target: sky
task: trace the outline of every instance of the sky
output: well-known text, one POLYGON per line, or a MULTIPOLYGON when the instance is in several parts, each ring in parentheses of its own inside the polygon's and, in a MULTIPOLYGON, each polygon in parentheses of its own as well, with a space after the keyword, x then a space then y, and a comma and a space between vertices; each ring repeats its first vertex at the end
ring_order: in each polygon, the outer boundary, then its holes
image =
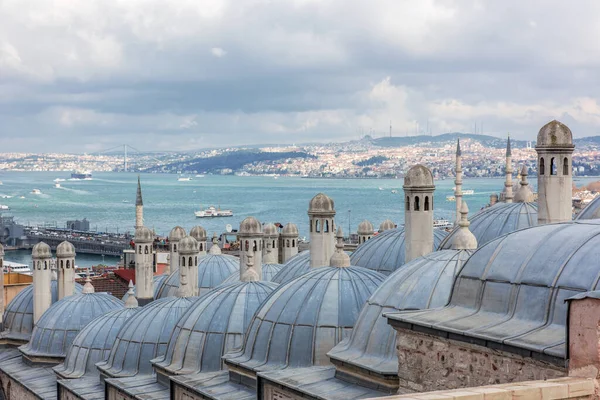
POLYGON ((600 3, 596 0, 507 0, 499 1, 477 0, 113 0, 0 0, 0 152, 99 152, 125 143, 142 151, 185 150, 246 144, 327 142, 357 139, 366 133, 376 137, 389 134, 391 120, 393 136, 419 133, 472 132, 534 140, 540 127, 554 118, 566 123, 577 137, 600 135, 600 3))

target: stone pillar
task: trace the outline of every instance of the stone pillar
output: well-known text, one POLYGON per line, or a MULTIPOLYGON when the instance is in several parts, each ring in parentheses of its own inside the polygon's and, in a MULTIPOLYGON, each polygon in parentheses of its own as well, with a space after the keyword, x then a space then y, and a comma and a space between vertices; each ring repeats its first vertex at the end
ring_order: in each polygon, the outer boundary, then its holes
POLYGON ((511 147, 510 142, 510 138, 509 136, 507 141, 506 156, 506 167, 505 192, 504 201, 507 203, 513 203, 513 190, 512 175, 513 171, 512 166, 511 147))
POLYGON ((136 230, 134 243, 136 248, 135 261, 136 290, 138 302, 141 306, 147 304, 153 300, 153 265, 154 261, 153 256, 153 243, 154 235, 152 231, 146 227, 142 226, 136 230))
POLYGON ((186 236, 179 242, 180 246, 179 251, 179 270, 180 286, 178 292, 178 297, 186 297, 197 296, 199 293, 198 279, 197 275, 198 263, 198 242, 192 236, 186 236), (193 271, 197 272, 194 275, 193 271))
POLYGON ((190 230, 190 234, 198 243, 198 255, 201 257, 207 255, 207 231, 201 226, 195 226, 190 230))
POLYGON ((310 230, 310 264, 311 268, 328 266, 334 250, 335 238, 335 233, 334 218, 336 213, 333 200, 323 193, 319 193, 310 201, 308 210, 310 230))
POLYGON ((374 233, 374 229, 373 224, 369 221, 365 219, 359 225, 357 230, 358 238, 358 244, 360 245, 368 240, 373 237, 374 233))
POLYGON ((74 294, 75 260, 76 255, 74 246, 69 241, 64 241, 57 246, 57 251, 56 251, 58 274, 57 280, 58 288, 58 298, 59 300, 63 298, 74 294))
POLYGON ((567 299, 569 305, 568 314, 568 372, 569 376, 582 377, 600 379, 600 331, 598 328, 600 325, 600 297, 598 291, 579 294, 567 299))
POLYGON ((34 246, 32 251, 33 269, 33 300, 34 324, 36 324, 39 319, 43 314, 52 304, 51 287, 51 281, 52 275, 50 262, 52 255, 50 247, 45 242, 40 242, 34 246))
POLYGON ((259 276, 262 276, 262 271, 263 233, 261 224, 255 217, 247 217, 240 225, 237 236, 240 243, 240 274, 242 274, 246 271, 248 262, 247 258, 249 254, 252 254, 253 258, 254 267, 259 276))
POLYGON ((284 264, 291 258, 298 254, 298 241, 299 233, 296 224, 288 223, 284 227, 281 233, 280 238, 280 263, 284 264))
POLYGON ((184 229, 179 226, 175 226, 170 232, 168 236, 169 243, 170 257, 169 268, 166 272, 169 274, 175 271, 179 268, 179 241, 185 237, 186 237, 186 233, 184 229))
POLYGON ((136 199, 136 210, 135 214, 136 216, 135 225, 135 229, 139 229, 138 228, 143 226, 143 204, 141 186, 140 177, 138 176, 137 190, 136 199))
POLYGON ((460 146, 460 139, 457 140, 456 158, 456 162, 455 171, 456 175, 455 180, 455 190, 454 194, 456 203, 455 225, 459 224, 461 217, 461 204, 463 195, 462 188, 462 154, 460 146))
POLYGON ((431 171, 426 167, 422 165, 416 165, 409 170, 405 176, 403 186, 405 198, 405 262, 408 262, 416 258, 427 254, 433 251, 433 195, 435 188, 431 171))
POLYGON ((279 233, 276 226, 272 223, 268 223, 263 226, 263 245, 262 264, 277 264, 279 260, 279 233))

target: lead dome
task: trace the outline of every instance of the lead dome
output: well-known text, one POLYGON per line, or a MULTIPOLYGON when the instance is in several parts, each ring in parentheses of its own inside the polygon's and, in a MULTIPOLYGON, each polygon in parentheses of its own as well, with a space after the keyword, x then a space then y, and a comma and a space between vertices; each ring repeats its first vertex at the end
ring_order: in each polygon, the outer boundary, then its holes
POLYGON ((244 234, 263 234, 262 226, 258 220, 254 217, 246 217, 240 224, 239 232, 237 233, 244 234))
POLYGON ((74 245, 67 241, 63 241, 57 246, 56 251, 56 256, 59 257, 74 257, 75 255, 75 249, 74 245))
POLYGON ((319 193, 310 200, 308 212, 311 213, 335 213, 334 201, 328 196, 322 193, 319 193))
POLYGON ((263 227, 263 232, 265 236, 277 236, 279 233, 276 226, 272 223, 266 223, 263 227))
POLYGON ((541 128, 537 136, 536 147, 543 147, 564 146, 573 147, 572 131, 566 125, 556 120, 552 120, 541 128))
POLYGON ((135 233, 134 240, 138 242, 152 242, 154 239, 154 235, 152 231, 148 228, 144 226, 143 226, 136 228, 135 233))
POLYGON ((380 224, 378 232, 381 233, 388 230, 394 229, 396 228, 396 224, 392 221, 390 219, 386 219, 380 224))
POLYGON ((409 169, 404 178, 404 186, 414 188, 418 187, 429 188, 434 186, 433 180, 433 176, 430 170, 426 167, 424 165, 418 164, 409 169))
POLYGON ((191 236, 184 236, 179 242, 179 252, 182 253, 191 253, 198 252, 198 243, 196 239, 191 236))
POLYGON ((168 236, 168 240, 171 241, 179 241, 185 237, 186 237, 186 233, 185 229, 180 226, 175 226, 170 232, 168 236))
POLYGON ((279 272, 273 277, 271 281, 280 284, 286 283, 304 274, 310 270, 310 251, 304 251, 297 254, 291 258, 281 267, 279 272))
POLYGON ((373 234, 374 230, 373 224, 369 221, 367 220, 363 220, 358 226, 357 233, 360 234, 373 234))
MULTIPOLYGON (((262 264, 262 277, 261 281, 269 282, 273 282, 274 277, 280 272, 283 267, 283 264, 262 264)), ((240 281, 239 273, 232 273, 228 278, 224 280, 220 286, 226 285, 240 281)))
POLYGON ((32 258, 48 258, 52 257, 52 254, 50 246, 44 242, 40 242, 35 245, 34 246, 32 250, 32 258))
POLYGON ((597 196, 576 216, 575 220, 579 220, 600 219, 600 196, 597 196))
POLYGON ((282 233, 283 236, 298 236, 299 234, 299 232, 296 224, 291 223, 287 223, 283 228, 282 233))
POLYGON ((207 231, 201 226, 195 226, 190 230, 189 235, 195 239, 199 242, 204 241, 206 241, 207 237, 207 231))

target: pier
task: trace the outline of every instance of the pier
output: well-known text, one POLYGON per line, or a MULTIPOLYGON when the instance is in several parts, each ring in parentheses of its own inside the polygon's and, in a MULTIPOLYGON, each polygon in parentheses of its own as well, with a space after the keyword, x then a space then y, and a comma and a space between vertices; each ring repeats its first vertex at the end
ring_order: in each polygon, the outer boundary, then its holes
POLYGON ((119 257, 125 249, 130 248, 130 242, 132 238, 129 234, 113 234, 97 232, 76 232, 59 229, 26 227, 24 231, 25 238, 17 248, 24 249, 30 249, 36 244, 42 241, 48 244, 54 251, 61 242, 67 240, 73 244, 77 253, 113 256, 119 257))

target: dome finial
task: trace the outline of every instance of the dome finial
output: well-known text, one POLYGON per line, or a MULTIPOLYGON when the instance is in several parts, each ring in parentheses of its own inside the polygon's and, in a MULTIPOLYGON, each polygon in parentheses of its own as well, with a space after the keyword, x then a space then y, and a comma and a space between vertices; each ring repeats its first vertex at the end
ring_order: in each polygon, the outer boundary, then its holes
POLYGON ((254 267, 254 263, 253 258, 254 257, 253 252, 248 252, 246 265, 247 267, 246 271, 242 274, 241 279, 242 282, 247 282, 258 281, 261 279, 260 278, 254 267))
POLYGON ((222 254, 218 244, 218 238, 216 232, 214 232, 212 238, 212 246, 209 251, 210 256, 211 255, 215 255, 222 254))
POLYGON ((461 218, 459 222, 459 229, 453 239, 451 248, 457 250, 469 250, 477 248, 477 240, 473 234, 469 229, 470 223, 468 219, 468 209, 467 202, 463 200, 461 206, 461 218))
POLYGON ((130 280, 129 283, 128 288, 129 286, 128 293, 127 291, 128 296, 125 302, 125 308, 135 308, 139 306, 137 299, 135 296, 134 290, 134 286, 132 280, 130 280))
POLYGON ((83 286, 82 293, 88 294, 93 293, 95 293, 95 289, 91 283, 91 280, 89 276, 87 276, 85 281, 85 285, 83 286))
POLYGON ((344 267, 350 267, 350 258, 344 251, 343 232, 341 227, 338 227, 336 238, 336 247, 335 251, 330 260, 330 266, 343 268, 344 267))

